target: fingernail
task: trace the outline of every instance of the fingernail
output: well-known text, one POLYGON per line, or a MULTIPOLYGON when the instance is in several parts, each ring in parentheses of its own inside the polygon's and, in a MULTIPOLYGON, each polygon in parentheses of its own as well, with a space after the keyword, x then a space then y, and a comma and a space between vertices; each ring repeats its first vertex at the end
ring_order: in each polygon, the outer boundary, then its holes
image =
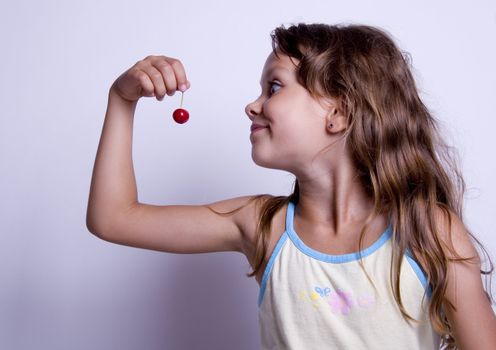
POLYGON ((180 91, 184 92, 187 88, 188 87, 184 84, 181 84, 179 88, 180 91))

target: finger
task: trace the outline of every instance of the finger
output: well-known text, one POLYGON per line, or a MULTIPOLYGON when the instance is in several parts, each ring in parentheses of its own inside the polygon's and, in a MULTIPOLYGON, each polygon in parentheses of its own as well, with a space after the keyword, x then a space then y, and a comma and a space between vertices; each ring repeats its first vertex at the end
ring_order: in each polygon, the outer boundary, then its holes
POLYGON ((178 88, 178 84, 176 78, 174 67, 167 61, 163 58, 159 58, 159 60, 152 62, 153 66, 159 71, 160 71, 163 77, 164 77, 165 87, 167 91, 167 95, 172 96, 176 92, 178 88))
POLYGON ((162 100, 166 92, 166 85, 164 81, 164 78, 161 72, 154 67, 153 65, 149 64, 146 65, 141 68, 145 71, 152 82, 154 87, 154 94, 158 100, 162 100))
POLYGON ((187 89, 189 88, 189 84, 184 67, 181 61, 176 59, 174 59, 171 63, 171 65, 174 69, 178 85, 178 89, 182 91, 183 92, 187 89))
POLYGON ((135 77, 139 82, 138 91, 138 96, 154 96, 154 85, 152 81, 146 71, 145 71, 140 68, 135 68, 137 69, 134 69, 133 73, 135 77))
MULTIPOLYGON (((178 89, 184 92, 188 87, 188 83, 185 70, 183 65, 180 60, 171 57, 161 56, 156 56, 156 59, 152 59, 152 63, 158 70, 163 71, 167 67, 171 67, 174 74, 175 80, 175 85, 171 81, 172 86, 171 87, 174 93, 178 89), (186 86, 181 89, 183 84, 186 86)), ((169 86, 166 79, 167 90, 169 90, 169 86)))

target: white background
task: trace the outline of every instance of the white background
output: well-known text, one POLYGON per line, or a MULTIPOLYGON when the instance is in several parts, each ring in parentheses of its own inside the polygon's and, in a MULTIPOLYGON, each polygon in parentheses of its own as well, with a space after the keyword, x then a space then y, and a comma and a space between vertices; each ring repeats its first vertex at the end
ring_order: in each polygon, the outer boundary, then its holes
POLYGON ((263 64, 271 49, 269 33, 278 25, 298 22, 359 23, 379 26, 392 34, 400 48, 412 54, 415 77, 423 100, 441 123, 447 142, 458 149, 467 186, 464 217, 467 227, 480 238, 494 258, 496 247, 494 228, 496 200, 494 151, 495 147, 496 3, 489 0, 463 1, 339 1, 111 1, 28 1, 2 2, 0 13, 1 60, 0 191, 0 349, 256 349, 259 345, 256 280, 244 276, 251 270, 245 257, 236 253, 215 253, 190 255, 170 254, 116 245, 99 239, 87 231, 85 217, 92 169, 105 113, 109 86, 120 74, 147 55, 164 55, 179 58, 185 66, 192 87, 184 95, 184 107, 190 111, 190 121, 182 126, 173 122, 171 114, 180 104, 180 92, 159 102, 154 98, 143 98, 136 109, 133 155, 140 202, 155 204, 204 204, 231 197, 260 193, 289 195, 294 178, 290 173, 257 167, 251 159, 250 123, 243 108, 260 94, 259 81, 263 64))

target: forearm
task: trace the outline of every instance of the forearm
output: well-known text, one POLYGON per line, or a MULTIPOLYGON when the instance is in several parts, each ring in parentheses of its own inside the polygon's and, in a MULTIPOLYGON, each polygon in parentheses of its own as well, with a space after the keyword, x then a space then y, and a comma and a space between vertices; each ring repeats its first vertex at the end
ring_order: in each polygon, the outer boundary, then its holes
POLYGON ((87 211, 86 222, 88 229, 95 234, 101 234, 110 228, 113 220, 133 207, 137 202, 137 189, 132 160, 132 143, 134 115, 137 103, 124 100, 111 88, 109 92, 107 110, 93 170, 87 211))

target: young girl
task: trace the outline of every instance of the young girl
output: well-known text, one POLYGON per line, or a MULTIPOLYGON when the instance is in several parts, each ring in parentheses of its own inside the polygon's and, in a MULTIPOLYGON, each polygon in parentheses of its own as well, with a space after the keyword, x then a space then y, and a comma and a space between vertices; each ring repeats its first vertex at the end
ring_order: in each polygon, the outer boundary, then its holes
POLYGON ((291 196, 256 195, 239 197, 204 205, 151 205, 138 202, 132 159, 132 132, 135 107, 142 96, 154 96, 159 100, 190 88, 184 67, 178 59, 164 56, 147 56, 121 75, 110 88, 107 111, 94 167, 87 213, 87 229, 102 239, 119 244, 174 253, 198 253, 222 251, 236 251, 245 254, 254 271, 247 275, 255 278, 260 285, 258 302, 262 349, 436 349, 440 347, 467 349, 496 349, 496 318, 491 307, 491 296, 484 289, 480 275, 493 272, 481 270, 480 255, 472 242, 483 248, 462 222, 462 202, 465 184, 438 131, 437 122, 419 98, 409 62, 385 31, 370 26, 354 25, 298 24, 287 28, 279 27, 271 34, 273 51, 268 57, 262 72, 260 96, 246 106, 246 113, 252 122, 251 140, 253 161, 263 167, 286 170, 297 177, 291 196))

